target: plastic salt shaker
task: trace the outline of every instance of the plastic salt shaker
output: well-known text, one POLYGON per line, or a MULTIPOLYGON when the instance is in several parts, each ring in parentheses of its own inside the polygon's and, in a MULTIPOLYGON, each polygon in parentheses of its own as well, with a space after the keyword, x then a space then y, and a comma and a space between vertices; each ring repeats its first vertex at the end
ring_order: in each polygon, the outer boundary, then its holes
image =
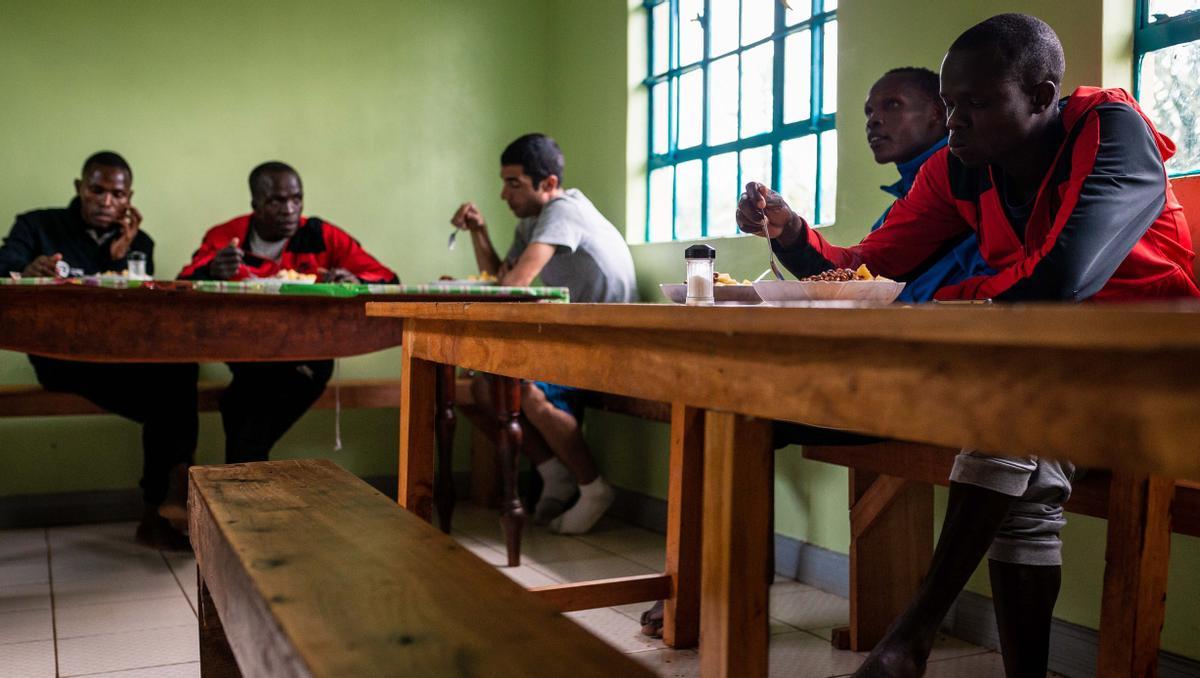
POLYGON ((133 280, 145 280, 149 279, 147 272, 147 258, 145 253, 138 251, 133 251, 128 253, 127 260, 127 269, 129 278, 133 280))
POLYGON ((716 254, 716 249, 706 244, 698 244, 685 249, 687 284, 686 305, 714 305, 714 269, 716 254))

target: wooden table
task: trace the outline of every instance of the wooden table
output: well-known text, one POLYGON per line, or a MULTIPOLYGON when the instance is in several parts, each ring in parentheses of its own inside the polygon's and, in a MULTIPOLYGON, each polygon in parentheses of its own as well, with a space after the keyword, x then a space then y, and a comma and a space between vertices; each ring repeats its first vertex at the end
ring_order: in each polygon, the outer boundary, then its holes
MULTIPOLYGON (((525 288, 448 285, 352 285, 363 293, 328 297, 323 292, 348 293, 349 286, 301 286, 293 292, 257 293, 241 283, 154 281, 139 287, 118 288, 81 284, 0 284, 0 349, 70 360, 102 362, 194 362, 289 361, 337 358, 366 354, 400 345, 402 325, 366 317, 363 302, 402 299, 407 302, 458 301, 529 303, 567 300, 566 288, 525 288), (230 290, 226 292, 203 291, 196 286, 230 290)), ((443 530, 448 532, 454 499, 451 465, 454 426, 452 366, 438 374, 438 387, 449 405, 440 410, 438 432, 441 473, 438 479, 438 506, 443 530)))
MULTIPOLYGON (((676 604, 686 605, 694 572, 671 561, 691 553, 688 491, 700 476, 692 455, 680 454, 704 412, 703 511, 700 653, 704 676, 763 676, 767 668, 767 585, 763 574, 769 551, 770 419, 785 419, 913 441, 1024 455, 1057 456, 1126 474, 1128 494, 1115 499, 1139 515, 1162 503, 1166 478, 1200 478, 1200 305, 1109 305, 951 306, 855 309, 695 308, 658 305, 503 305, 370 303, 367 314, 404 320, 401 431, 401 502, 428 516, 437 365, 452 365, 672 403, 680 427, 673 427, 667 570, 676 604)), ((1135 631, 1143 639, 1153 625, 1154 593, 1166 587, 1160 549, 1143 533, 1130 561, 1116 565, 1129 570, 1135 631)), ((667 634, 675 622, 687 627, 694 618, 672 620, 668 604, 667 634)))

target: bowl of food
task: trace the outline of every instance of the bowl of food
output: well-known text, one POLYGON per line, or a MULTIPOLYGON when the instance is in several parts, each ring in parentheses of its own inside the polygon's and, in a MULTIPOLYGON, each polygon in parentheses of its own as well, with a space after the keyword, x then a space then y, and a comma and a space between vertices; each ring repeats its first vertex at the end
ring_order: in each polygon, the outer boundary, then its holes
MULTIPOLYGON (((716 304, 739 305, 753 305, 760 304, 762 300, 750 280, 738 281, 727 273, 714 273, 714 300, 716 304)), ((659 287, 664 296, 673 302, 679 304, 686 304, 686 283, 662 283, 659 287)))
POLYGON ((835 269, 799 280, 765 280, 754 283, 755 290, 765 303, 778 306, 799 305, 809 305, 813 302, 854 302, 886 304, 896 300, 906 284, 871 274, 864 264, 857 269, 835 269))
POLYGON ((486 271, 482 271, 477 275, 469 275, 465 278, 455 278, 451 276, 442 276, 432 284, 436 285, 473 286, 491 286, 500 284, 498 278, 494 275, 486 271))

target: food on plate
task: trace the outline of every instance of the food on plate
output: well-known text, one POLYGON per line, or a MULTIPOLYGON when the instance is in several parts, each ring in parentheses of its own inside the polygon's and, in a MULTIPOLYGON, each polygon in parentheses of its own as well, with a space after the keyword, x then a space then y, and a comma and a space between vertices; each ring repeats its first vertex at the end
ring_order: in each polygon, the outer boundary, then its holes
POLYGON ((892 282, 891 280, 881 276, 876 276, 871 273, 865 264, 861 264, 857 269, 841 268, 828 270, 818 274, 799 279, 804 282, 840 282, 863 281, 881 281, 892 282))
POLYGON ((473 282, 497 282, 499 278, 487 271, 481 271, 479 275, 469 275, 466 280, 473 282))
POLYGON ((282 269, 274 277, 281 280, 300 282, 315 282, 317 278, 317 274, 311 274, 301 273, 291 269, 282 269))
POLYGON ((714 275, 714 283, 719 286, 722 285, 748 285, 752 284, 750 280, 746 279, 741 281, 740 282, 727 273, 716 272, 714 275))

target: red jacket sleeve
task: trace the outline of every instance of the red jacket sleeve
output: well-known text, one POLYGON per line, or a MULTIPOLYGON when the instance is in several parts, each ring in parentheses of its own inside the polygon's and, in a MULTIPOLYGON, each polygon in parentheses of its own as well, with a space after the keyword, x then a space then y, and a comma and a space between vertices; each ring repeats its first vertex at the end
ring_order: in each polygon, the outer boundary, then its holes
POLYGON ((864 263, 872 273, 895 279, 902 279, 944 248, 946 243, 957 240, 972 227, 958 211, 949 185, 946 150, 942 149, 925 162, 907 196, 895 202, 882 225, 856 246, 840 247, 830 244, 814 229, 803 223, 804 237, 787 250, 775 246, 781 260, 797 277, 804 277, 834 268, 855 268, 864 263))
MULTIPOLYGON (((192 261, 182 269, 176 278, 186 280, 207 280, 211 278, 208 268, 209 264, 218 252, 228 245, 233 236, 226 227, 227 224, 210 229, 205 235, 200 246, 193 255, 192 261)), ((249 275, 248 269, 242 265, 233 279, 238 280, 243 279, 249 275)))
POLYGON ((330 256, 329 263, 330 267, 345 268, 365 283, 399 283, 399 278, 395 273, 383 265, 371 255, 349 234, 326 221, 325 235, 326 247, 330 256))

